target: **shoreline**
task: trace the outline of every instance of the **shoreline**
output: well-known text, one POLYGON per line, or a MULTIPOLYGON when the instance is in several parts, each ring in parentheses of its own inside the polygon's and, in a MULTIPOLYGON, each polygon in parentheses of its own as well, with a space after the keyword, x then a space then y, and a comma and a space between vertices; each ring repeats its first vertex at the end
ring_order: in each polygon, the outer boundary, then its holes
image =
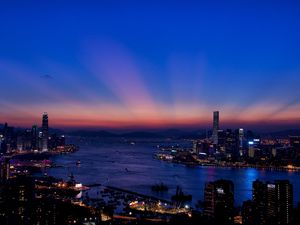
POLYGON ((188 167, 192 167, 211 168, 221 168, 240 169, 244 169, 253 168, 259 170, 275 171, 290 172, 300 172, 300 167, 290 166, 282 166, 276 167, 270 166, 250 165, 231 165, 211 164, 195 163, 187 162, 177 161, 158 159, 160 158, 155 157, 157 160, 169 163, 176 164, 184 165, 188 167))

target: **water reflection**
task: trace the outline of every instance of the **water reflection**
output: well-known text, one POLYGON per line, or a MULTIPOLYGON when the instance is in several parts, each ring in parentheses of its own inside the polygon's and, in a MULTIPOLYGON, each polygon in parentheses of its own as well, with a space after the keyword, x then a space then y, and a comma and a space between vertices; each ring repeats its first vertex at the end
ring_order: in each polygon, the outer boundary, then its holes
POLYGON ((153 154, 156 149, 157 144, 162 144, 156 141, 148 142, 137 141, 134 146, 122 141, 117 142, 113 141, 100 140, 91 142, 78 142, 78 140, 71 140, 81 147, 80 151, 73 154, 55 157, 55 162, 60 165, 64 165, 64 167, 53 168, 48 172, 52 175, 65 178, 72 172, 77 180, 86 184, 99 183, 129 189, 143 194, 154 195, 168 199, 175 193, 177 184, 182 187, 185 193, 192 194, 194 203, 198 200, 203 200, 203 191, 205 182, 220 179, 228 179, 233 180, 235 187, 235 204, 240 206, 243 200, 251 199, 252 193, 252 182, 257 179, 265 181, 279 179, 289 179, 294 186, 294 191, 295 201, 300 201, 300 173, 292 173, 276 171, 257 170, 252 168, 244 169, 216 168, 206 168, 200 167, 192 168, 177 164, 173 164, 160 161, 153 158, 153 154), (157 194, 151 191, 150 186, 159 182, 163 182, 170 187, 168 193, 157 194), (79 159, 81 163, 80 167, 75 165, 79 159))

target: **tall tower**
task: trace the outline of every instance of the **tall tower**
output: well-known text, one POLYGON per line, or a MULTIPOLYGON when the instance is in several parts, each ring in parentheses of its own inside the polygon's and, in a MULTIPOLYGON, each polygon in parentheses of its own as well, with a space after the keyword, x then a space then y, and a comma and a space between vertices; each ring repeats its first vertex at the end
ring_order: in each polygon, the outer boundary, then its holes
POLYGON ((218 144, 218 138, 219 122, 219 111, 214 111, 213 114, 213 129, 212 136, 213 144, 217 144, 216 145, 218 144))
POLYGON ((42 151, 48 151, 48 115, 45 111, 45 113, 43 113, 42 120, 42 151))

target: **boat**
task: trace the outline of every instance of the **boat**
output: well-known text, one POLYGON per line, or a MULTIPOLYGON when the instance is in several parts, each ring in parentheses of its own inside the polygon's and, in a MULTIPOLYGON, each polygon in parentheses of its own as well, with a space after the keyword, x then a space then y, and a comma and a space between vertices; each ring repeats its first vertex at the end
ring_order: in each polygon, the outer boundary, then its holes
POLYGON ((77 160, 76 165, 79 166, 80 166, 81 162, 80 160, 77 160))

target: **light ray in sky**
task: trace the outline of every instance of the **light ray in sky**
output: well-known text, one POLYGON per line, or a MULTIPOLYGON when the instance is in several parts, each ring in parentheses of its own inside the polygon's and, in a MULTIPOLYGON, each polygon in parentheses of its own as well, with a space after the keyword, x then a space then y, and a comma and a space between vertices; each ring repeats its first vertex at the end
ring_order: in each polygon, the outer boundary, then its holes
POLYGON ((61 127, 192 127, 211 127, 211 112, 219 109, 222 127, 250 126, 260 128, 264 126, 300 126, 300 94, 299 90, 300 76, 300 29, 300 5, 297 1, 256 2, 250 3, 231 1, 190 1, 188 5, 183 1, 149 2, 132 0, 115 5, 110 1, 105 4, 101 1, 94 2, 89 5, 77 2, 70 6, 62 1, 60 8, 54 3, 46 7, 36 3, 21 4, 16 7, 9 2, 1 4, 0 11, 0 62, 0 125, 6 121, 16 126, 29 126, 40 121, 40 114, 47 110, 52 124, 61 127))

